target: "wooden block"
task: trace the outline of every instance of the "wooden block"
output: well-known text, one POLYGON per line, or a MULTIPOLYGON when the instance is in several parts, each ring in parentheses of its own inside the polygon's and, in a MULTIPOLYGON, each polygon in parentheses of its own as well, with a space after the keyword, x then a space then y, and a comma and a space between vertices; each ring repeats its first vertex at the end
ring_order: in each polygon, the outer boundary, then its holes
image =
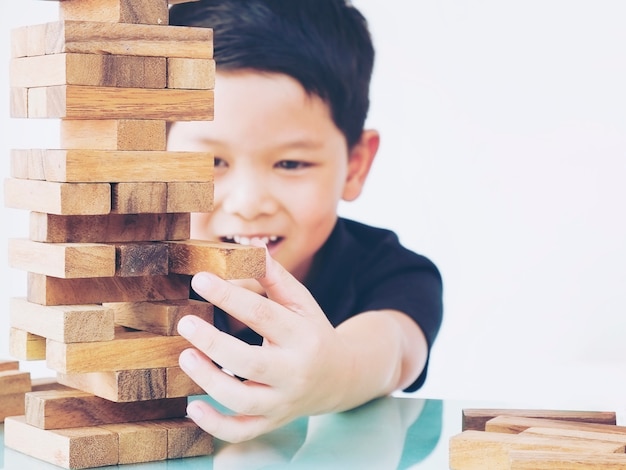
POLYGON ((599 441, 584 441, 562 437, 543 437, 518 434, 493 433, 473 430, 468 430, 454 436, 449 440, 449 462, 451 470, 497 470, 509 468, 509 452, 513 450, 537 450, 568 452, 582 452, 603 454, 612 453, 624 453, 625 446, 620 443, 610 443, 599 441))
POLYGON ((167 61, 167 87, 179 89, 215 89, 215 81, 216 65, 214 59, 169 58, 167 61))
POLYGON ((19 361, 12 359, 0 359, 0 372, 2 371, 19 370, 19 361))
POLYGON ((521 409, 464 409, 462 412, 462 430, 485 430, 485 423, 489 420, 498 416, 511 416, 535 418, 555 419, 559 420, 583 422, 589 422, 616 425, 616 414, 612 412, 582 411, 568 410, 543 410, 521 409))
POLYGON ((151 421, 147 422, 126 423, 103 425, 99 427, 118 434, 119 443, 119 464, 129 464, 160 461, 167 459, 167 429, 159 425, 155 422, 151 421))
POLYGON ((24 414, 25 406, 25 392, 17 392, 19 393, 5 394, 0 395, 0 423, 4 422, 5 419, 10 416, 18 416, 24 414))
POLYGON ((24 298, 11 298, 10 303, 10 327, 23 330, 39 336, 66 343, 102 341, 107 341, 114 338, 114 315, 113 310, 96 304, 90 305, 44 306, 29 302, 24 298))
POLYGON ((110 277, 116 274, 116 247, 112 245, 99 243, 46 243, 36 242, 26 239, 10 239, 8 243, 9 251, 9 266, 14 268, 61 278, 77 278, 110 277))
POLYGON ((34 273, 28 273, 27 297, 28 301, 44 305, 59 305, 88 304, 102 302, 131 302, 153 300, 177 300, 189 298, 190 276, 178 275, 134 277, 93 278, 77 279, 62 279, 34 273))
POLYGON ((10 156, 11 167, 10 170, 11 177, 16 178, 24 179, 45 180, 44 154, 45 150, 35 149, 12 149, 10 156))
POLYGON ((168 367, 166 370, 166 396, 169 398, 197 395, 202 395, 207 393, 198 385, 185 373, 184 373, 180 367, 168 367))
POLYGON ((213 444, 213 437, 197 426, 194 422, 187 418, 162 420, 157 422, 168 430, 168 449, 167 458, 172 459, 208 455, 212 454, 214 449, 213 444))
POLYGON ((10 178, 5 180, 4 185, 5 207, 61 215, 94 215, 109 214, 111 207, 111 185, 107 183, 77 183, 73 184, 10 178))
POLYGON ((189 347, 189 343, 180 336, 162 336, 140 331, 119 332, 114 340, 105 342, 65 344, 51 340, 47 340, 47 364, 50 369, 66 374, 105 371, 171 367, 178 365, 178 357, 183 350, 189 347))
POLYGON ((167 59, 159 57, 146 57, 115 55, 63 53, 41 56, 13 58, 10 64, 10 86, 28 88, 62 85, 76 85, 133 88, 165 88, 167 84, 167 59), (40 73, 43 69, 47 73, 40 73))
POLYGON ((167 244, 156 242, 138 242, 136 243, 130 243, 118 244, 115 246, 116 256, 116 266, 115 275, 124 277, 168 275, 168 248, 167 244))
POLYGON ((58 430, 43 430, 27 424, 24 416, 6 418, 5 423, 4 434, 6 447, 64 468, 71 469, 80 469, 111 465, 116 465, 118 461, 118 435, 105 429, 97 427, 89 427, 58 430))
POLYGON ((9 353, 14 357, 18 359, 27 361, 42 360, 46 358, 46 338, 32 334, 26 331, 14 328, 10 328, 9 333, 9 353))
POLYGON ((510 470, 540 470, 544 469, 557 470, 626 470, 626 454, 598 454, 578 452, 574 453, 538 451, 527 450, 529 451, 511 451, 509 460, 510 470))
POLYGON ((162 301, 111 303, 105 303, 104 306, 111 309, 114 313, 116 324, 142 331, 147 331, 156 334, 169 336, 177 334, 177 324, 182 317, 188 315, 195 315, 213 324, 213 305, 206 302, 189 299, 175 301, 162 301))
POLYGON ((143 183, 116 183, 112 184, 112 213, 119 214, 132 214, 165 213, 167 210, 167 183, 161 182, 147 182, 143 183))
POLYGON ((593 431, 569 429, 563 429, 548 427, 531 427, 521 432, 520 435, 551 437, 564 437, 574 439, 578 439, 582 441, 597 441, 617 443, 621 443, 626 447, 626 435, 618 433, 609 433, 597 431, 593 431))
POLYGON ((167 190, 166 213, 192 212, 212 212, 214 199, 214 185, 212 181, 210 182, 167 182, 167 190))
MULTIPOLYGON (((213 182, 213 155, 204 152, 130 151, 95 150, 88 149, 84 150, 75 149, 73 150, 45 150, 33 153, 26 153, 26 158, 37 158, 34 166, 38 169, 43 166, 43 178, 49 181, 81 183, 128 182, 213 182)), ((38 171, 34 177, 42 173, 38 171)))
MULTIPOLYGON (((37 56, 46 54, 47 31, 48 27, 45 23, 41 25, 29 25, 16 28, 11 31, 11 53, 12 57, 32 56, 37 56)), ((57 30, 60 26, 55 26, 57 30)))
POLYGON ((609 433, 621 433, 626 434, 626 426, 618 426, 609 424, 593 423, 573 421, 556 420, 539 418, 531 418, 511 416, 498 416, 486 422, 485 427, 485 431, 517 434, 531 427, 550 427, 562 429, 567 429, 593 431, 594 430, 609 433))
MULTIPOLYGON (((11 57, 24 57, 29 55, 28 46, 28 26, 22 26, 24 27, 13 28, 10 32, 11 57)), ((43 52, 45 53, 45 48, 43 52)))
POLYGON ((32 391, 37 391, 60 390, 68 390, 71 388, 66 386, 59 383, 55 377, 42 377, 40 378, 35 378, 31 380, 32 391))
POLYGON ((170 249, 170 273, 192 274, 202 271, 210 271, 225 279, 259 278, 265 274, 265 248, 226 243, 214 242, 199 240, 187 240, 185 241, 173 241, 169 243, 170 249))
POLYGON ((212 120, 213 116, 214 97, 213 90, 143 89, 145 88, 124 88, 66 85, 28 88, 28 118, 96 119, 150 119, 176 121, 201 121, 212 120))
POLYGON ((60 3, 60 18, 64 20, 98 21, 107 22, 142 24, 167 25, 169 22, 169 15, 168 4, 166 0, 154 0, 146 2, 134 0, 65 0, 60 3))
POLYGON ((131 150, 166 151, 166 121, 162 120, 60 120, 60 147, 66 149, 76 149, 85 148, 97 150, 131 150))
POLYGON ((70 387, 90 393, 105 399, 116 402, 134 402, 175 397, 166 397, 166 368, 155 368, 153 369, 143 369, 108 371, 102 371, 74 374, 57 373, 58 381, 70 387))
POLYGON ((190 230, 190 214, 177 213, 167 214, 152 213, 148 214, 113 214, 89 216, 61 216, 36 212, 31 212, 29 225, 30 229, 30 238, 35 241, 54 243, 70 243, 117 242, 163 240, 180 240, 189 238, 190 230))
POLYGON ((10 90, 10 117, 15 118, 28 118, 28 88, 20 88, 12 87, 10 90))
POLYGON ((26 372, 17 370, 9 370, 5 371, 0 371, 0 396, 2 401, 4 396, 17 393, 23 393, 31 391, 31 383, 30 372, 26 372))
POLYGON ((79 390, 53 391, 31 392, 26 393, 25 410, 26 422, 41 429, 63 429, 77 427, 95 426, 104 424, 123 423, 185 416, 187 403, 186 398, 165 399, 118 403, 107 400, 79 390))
MULTIPOLYGON (((61 21, 29 27, 27 43, 36 43, 41 40, 41 30, 45 31, 43 48, 47 54, 62 53, 66 52, 160 57, 213 58, 213 30, 209 28, 195 27, 148 25, 81 21, 61 21)), ((32 44, 31 49, 41 50, 42 44, 32 44)))

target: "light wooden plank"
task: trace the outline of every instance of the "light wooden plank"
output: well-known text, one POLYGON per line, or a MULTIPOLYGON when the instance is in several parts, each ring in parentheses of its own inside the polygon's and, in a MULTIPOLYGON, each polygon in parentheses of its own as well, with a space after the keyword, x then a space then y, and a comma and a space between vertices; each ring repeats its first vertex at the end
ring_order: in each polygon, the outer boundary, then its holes
POLYGON ((119 464, 134 464, 146 462, 155 462, 167 459, 167 448, 168 434, 165 428, 152 421, 145 422, 125 423, 102 425, 100 427, 115 433, 118 435, 119 445, 119 464))
POLYGON ((88 427, 57 430, 43 430, 27 424, 24 416, 6 418, 5 423, 4 434, 6 447, 39 459, 67 469, 82 469, 117 464, 119 443, 117 434, 99 427, 88 427))
POLYGON ((509 459, 509 470, 626 470, 626 454, 603 454, 580 452, 558 452, 536 451, 528 450, 526 451, 511 451, 509 459))
POLYGON ((550 427, 562 429, 567 429, 592 431, 596 430, 601 432, 626 434, 626 426, 620 426, 608 424, 585 422, 559 420, 540 418, 531 418, 512 416, 498 416, 486 422, 484 431, 510 433, 517 434, 531 427, 550 427))
POLYGON ((66 120, 60 121, 60 147, 64 149, 78 149, 85 148, 97 150, 131 150, 166 151, 166 121, 162 120, 66 120))
POLYGON ((4 396, 17 393, 23 393, 31 391, 31 383, 30 372, 17 370, 8 370, 6 371, 0 371, 0 401, 4 400, 4 396))
POLYGON ((60 18, 64 20, 95 21, 123 23, 166 25, 169 23, 169 13, 167 0, 154 0, 148 1, 126 0, 65 0, 60 3, 60 18))
POLYGON ((24 414, 25 406, 25 392, 17 392, 19 393, 5 394, 0 395, 0 423, 4 422, 7 417, 14 416, 19 416, 24 414))
POLYGON ((129 331, 118 333, 115 339, 107 342, 65 344, 51 340, 47 340, 47 352, 46 357, 48 367, 58 372, 66 374, 106 371, 172 367, 178 365, 178 357, 184 349, 189 347, 189 343, 180 336, 165 336, 155 335, 145 332, 129 331))
POLYGON ((9 351, 10 355, 20 360, 28 361, 43 360, 46 358, 46 340, 44 337, 27 332, 27 331, 15 328, 9 328, 9 351))
POLYGON ((0 371, 19 370, 19 361, 18 361, 14 359, 0 359, 0 371))
POLYGON ((21 88, 11 87, 10 92, 10 96, 9 111, 10 117, 15 118, 28 118, 28 88, 21 88))
POLYGON ((4 181, 5 206, 10 208, 26 210, 59 215, 96 215, 109 214, 111 207, 111 185, 107 183, 63 183, 9 178, 4 181))
POLYGON ((104 306, 111 309, 114 313, 116 324, 142 331, 147 331, 156 334, 169 336, 178 334, 176 329, 179 320, 185 315, 195 315, 210 323, 213 323, 213 306, 206 302, 189 299, 185 300, 136 302, 110 303, 105 303, 104 306))
POLYGON ((36 335, 65 343, 107 341, 114 338, 114 310, 96 304, 91 305, 44 306, 29 302, 24 298, 10 298, 10 323, 11 327, 29 332, 36 335))
POLYGON ((34 273, 28 273, 27 297, 28 301, 44 305, 59 305, 88 304, 102 302, 129 302, 153 300, 177 300, 189 298, 190 276, 180 275, 131 277, 68 279, 57 278, 34 273))
POLYGON ((189 212, 212 212, 214 208, 214 184, 211 180, 210 182, 167 182, 166 212, 170 213, 189 212))
POLYGON ((168 367, 166 370, 166 383, 167 387, 166 392, 166 396, 169 398, 197 395, 202 395, 207 393, 197 384, 179 367, 168 367))
POLYGON ((214 450, 214 441, 212 436, 201 429, 194 422, 187 418, 174 418, 157 422, 168 430, 168 459, 172 459, 208 455, 212 454, 214 450))
POLYGON ((167 61, 167 87, 179 89, 215 89, 215 81, 216 65, 214 59, 169 58, 167 61))
POLYGON ((169 243, 170 251, 170 272, 192 275, 202 271, 210 271, 225 279, 259 278, 265 274, 265 249, 260 247, 247 246, 229 243, 213 242, 201 240, 187 240, 185 241, 173 241, 169 243))
POLYGON ((487 421, 498 416, 511 416, 535 418, 554 419, 569 421, 588 422, 616 425, 616 412, 610 412, 600 411, 556 410, 526 409, 480 409, 466 409, 462 410, 462 430, 484 430, 487 421))
POLYGON ((79 278, 110 277, 116 275, 116 249, 114 245, 98 243, 45 243, 37 242, 26 239, 12 239, 8 240, 9 263, 10 267, 36 273, 62 278, 79 278))

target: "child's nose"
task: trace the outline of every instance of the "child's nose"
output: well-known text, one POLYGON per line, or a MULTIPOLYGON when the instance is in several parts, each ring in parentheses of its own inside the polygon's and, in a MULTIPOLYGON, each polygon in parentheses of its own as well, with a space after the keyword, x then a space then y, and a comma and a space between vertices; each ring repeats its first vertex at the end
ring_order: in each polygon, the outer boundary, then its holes
MULTIPOLYGON (((268 183, 261 177, 253 172, 241 172, 230 180, 223 189, 222 198, 222 207, 225 212, 239 216, 245 219, 252 219, 261 215, 268 215, 274 212, 276 208, 276 203, 273 197, 268 183)), ((216 191, 220 190, 216 185, 216 191)))

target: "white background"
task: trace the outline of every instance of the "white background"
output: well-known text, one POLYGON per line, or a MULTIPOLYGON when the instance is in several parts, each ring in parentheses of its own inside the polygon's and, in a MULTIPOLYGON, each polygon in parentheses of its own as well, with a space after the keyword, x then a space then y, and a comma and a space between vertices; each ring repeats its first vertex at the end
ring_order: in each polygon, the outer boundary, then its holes
MULTIPOLYGON (((358 201, 341 207, 343 214, 371 224, 395 229, 405 245, 430 257, 441 269, 445 284, 445 321, 433 353, 428 383, 418 394, 422 396, 517 400, 524 399, 551 406, 586 403, 626 408, 626 184, 626 47, 625 8, 621 0, 477 0, 472 2, 443 0, 354 0, 369 19, 378 54, 373 85, 369 125, 382 131, 382 146, 364 194, 358 201)), ((8 28, 56 20, 56 2, 36 0, 1 1, 0 74, 0 114, 2 133, 2 177, 9 174, 8 149, 16 147, 55 147, 59 129, 54 121, 8 120, 8 28)), ((1 251, 0 357, 8 355, 8 297, 25 294, 25 274, 7 267, 6 250, 1 251)), ((27 213, 2 208, 2 247, 7 237, 28 235, 27 213)), ((44 374, 40 365, 22 365, 44 374)))

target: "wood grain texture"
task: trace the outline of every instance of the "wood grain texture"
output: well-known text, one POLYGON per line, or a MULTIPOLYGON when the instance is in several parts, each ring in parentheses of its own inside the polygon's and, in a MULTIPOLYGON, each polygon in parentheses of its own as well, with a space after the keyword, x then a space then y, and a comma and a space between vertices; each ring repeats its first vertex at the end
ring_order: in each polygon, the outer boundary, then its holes
POLYGON ((17 359, 27 361, 42 360, 46 358, 46 339, 41 336, 33 334, 27 331, 11 327, 9 330, 9 354, 17 359))
POLYGON ((86 148, 96 150, 129 150, 166 151, 166 121, 160 120, 69 120, 60 120, 60 147, 64 149, 77 149, 86 148))
POLYGON ((528 436, 553 437, 564 437, 574 439, 578 439, 582 441, 596 441, 617 443, 622 444, 626 447, 626 435, 619 433, 614 433, 575 429, 567 429, 548 427, 541 427, 531 427, 523 431, 520 435, 528 436))
POLYGON ((225 279, 259 278, 265 274, 265 248, 199 240, 187 240, 185 241, 173 241, 169 243, 170 249, 170 273, 188 274, 192 275, 202 271, 210 271, 225 279))
POLYGON ((169 21, 169 13, 167 0, 154 0, 148 1, 126 0, 65 0, 60 3, 60 18, 64 20, 96 21, 121 23, 167 25, 169 21))
POLYGON ((0 359, 0 372, 2 371, 19 370, 19 361, 12 359, 0 359))
POLYGON ((187 400, 183 398, 151 400, 136 402, 117 403, 78 390, 54 391, 30 392, 26 393, 25 408, 26 423, 41 429, 61 429, 119 423, 179 417, 185 416, 187 400))
POLYGON ((136 182, 134 183, 115 183, 111 185, 112 193, 112 203, 111 212, 117 214, 134 214, 167 213, 167 183, 163 182, 136 182))
POLYGON ((178 334, 176 329, 179 320, 185 315, 195 315, 212 324, 213 320, 213 305, 205 302, 189 299, 175 301, 143 302, 105 303, 104 306, 113 310, 116 324, 131 328, 156 334, 170 336, 178 334))
POLYGON ((111 205, 111 185, 107 183, 80 183, 74 184, 9 178, 4 181, 5 206, 10 208, 26 210, 59 215, 100 215, 110 213, 111 205))
POLYGON ((68 374, 58 373, 57 377, 59 382, 73 388, 84 391, 108 400, 116 402, 134 402, 174 397, 167 397, 166 388, 166 368, 154 368, 152 369, 141 369, 108 371, 68 374))
POLYGON ((186 299, 189 295, 190 277, 182 275, 132 277, 95 278, 75 279, 62 279, 34 273, 28 273, 27 297, 28 301, 44 305, 59 305, 88 304, 102 302, 127 302, 161 300, 175 300, 186 299))
POLYGON ((145 462, 153 462, 167 459, 167 444, 168 436, 167 429, 150 420, 146 422, 125 423, 102 425, 101 427, 117 434, 119 443, 119 464, 135 464, 145 462))
POLYGON ((9 113, 12 118, 28 118, 28 88, 11 87, 10 92, 9 113))
POLYGON ((112 214, 89 216, 62 216, 31 211, 29 223, 30 232, 29 236, 31 240, 52 243, 93 243, 100 242, 107 243, 116 242, 182 240, 189 238, 190 230, 190 214, 180 213, 112 214))
POLYGON ((88 305, 44 306, 29 302, 24 298, 10 298, 10 323, 11 327, 29 332, 36 335, 65 343, 103 341, 114 339, 114 310, 96 304, 88 305))
POLYGON ((168 74, 166 57, 145 57, 118 55, 88 54, 72 53, 62 53, 41 56, 14 58, 10 63, 10 86, 27 88, 63 85, 76 85, 110 87, 137 88, 150 88, 161 89, 166 87, 168 74), (40 73, 43 69, 47 73, 40 73))
POLYGON ((620 426, 608 424, 560 420, 540 418, 531 418, 511 416, 498 416, 486 422, 485 427, 485 431, 494 432, 499 432, 516 434, 521 432, 530 427, 550 427, 562 429, 567 429, 593 431, 597 431, 609 433, 617 433, 626 434, 626 426, 620 426))
POLYGON ((0 401, 2 401, 4 396, 17 393, 23 393, 31 391, 31 381, 30 372, 17 370, 8 370, 6 371, 0 371, 0 401))
POLYGON ((214 103, 214 90, 188 90, 164 89, 122 88, 89 86, 59 85, 57 86, 28 88, 28 118, 89 119, 151 119, 173 121, 204 121, 213 119, 214 103))
POLYGON ((500 416, 512 416, 563 420, 567 421, 588 422, 616 425, 616 412, 610 412, 587 411, 565 410, 502 409, 462 409, 462 430, 485 430, 485 423, 491 419, 500 416))
POLYGON ((116 247, 110 244, 94 243, 45 243, 37 242, 26 239, 11 239, 8 241, 9 261, 10 267, 26 271, 62 278, 79 278, 110 277, 116 274, 116 247))
POLYGON ((168 430, 168 459, 173 459, 213 454, 214 446, 213 437, 197 426, 194 422, 187 418, 174 418, 157 422, 168 430))
POLYGON ((178 365, 179 354, 190 345, 184 338, 177 336, 162 336, 144 332, 128 331, 118 333, 115 339, 107 342, 66 344, 51 340, 47 340, 47 352, 46 357, 48 367, 58 372, 66 374, 106 371, 173 367, 178 365))
POLYGON ((23 415, 18 417, 10 417, 5 420, 4 434, 6 447, 55 465, 68 469, 80 469, 111 465, 116 465, 118 461, 118 438, 117 434, 99 427, 88 427, 57 430, 43 430, 27 424, 23 415))
MULTIPOLYGON (((214 59, 169 58, 167 61, 167 87, 178 89, 203 89, 207 90, 215 88, 215 81, 216 65, 214 59)), ((22 86, 17 84, 14 86, 22 86)))
POLYGON ((166 370, 166 396, 169 398, 197 395, 202 395, 207 393, 197 384, 179 367, 168 367, 166 370))
POLYGON ((537 451, 528 450, 526 451, 511 451, 509 454, 509 470, 622 470, 626 469, 626 454, 608 454, 600 455, 596 453, 577 452, 575 453, 557 452, 537 451))
POLYGON ((14 416, 20 416, 24 414, 25 406, 25 392, 16 392, 18 393, 4 394, 0 395, 0 423, 4 422, 7 417, 14 416))
POLYGON ((208 182, 167 182, 166 213, 195 212, 212 212, 214 207, 214 184, 212 180, 208 182))
POLYGON ((156 242, 129 242, 115 245, 116 259, 116 264, 115 275, 123 277, 151 276, 168 275, 169 266, 169 253, 167 244, 156 242))

